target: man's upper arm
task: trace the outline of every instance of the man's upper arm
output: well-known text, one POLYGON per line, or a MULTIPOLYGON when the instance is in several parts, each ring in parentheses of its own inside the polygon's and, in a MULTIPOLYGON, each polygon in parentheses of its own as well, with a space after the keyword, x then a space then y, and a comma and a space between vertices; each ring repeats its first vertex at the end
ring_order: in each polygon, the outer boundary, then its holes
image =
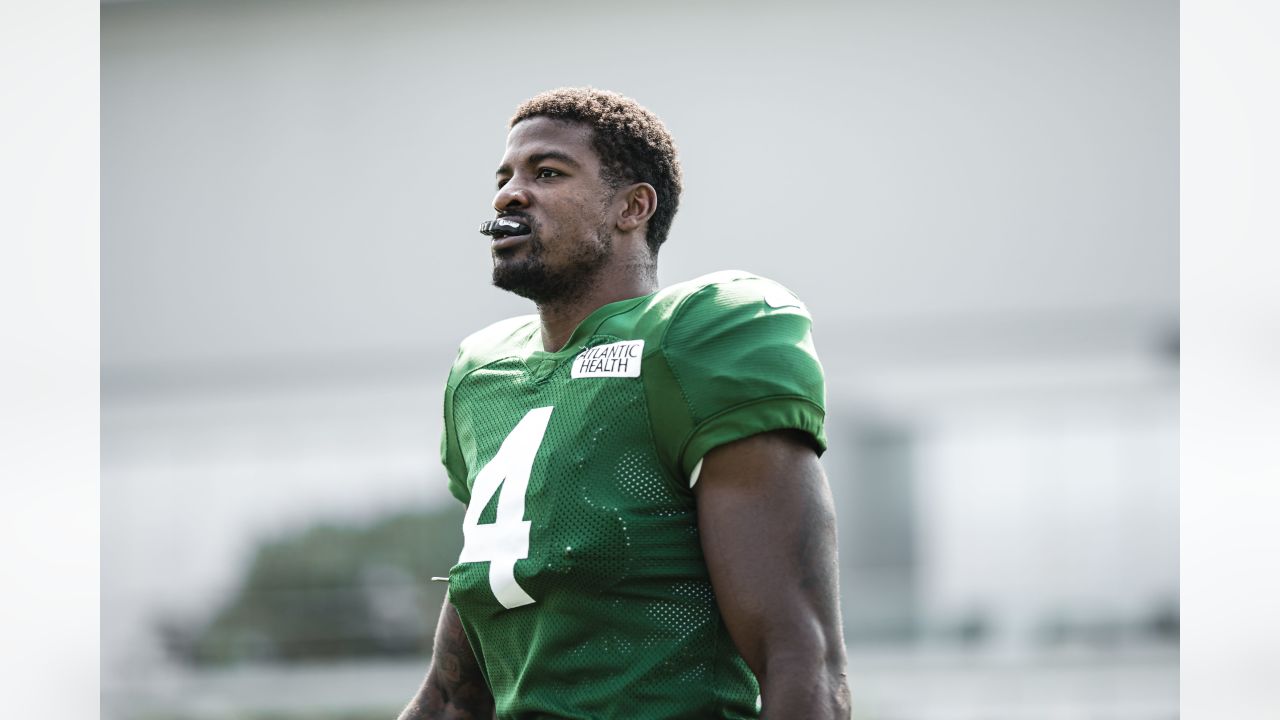
POLYGON ((765 717, 848 717, 844 648, 838 603, 835 520, 829 487, 814 450, 812 437, 796 431, 774 431, 751 436, 713 449, 707 455, 695 490, 703 549, 720 610, 734 643, 761 683, 765 717))

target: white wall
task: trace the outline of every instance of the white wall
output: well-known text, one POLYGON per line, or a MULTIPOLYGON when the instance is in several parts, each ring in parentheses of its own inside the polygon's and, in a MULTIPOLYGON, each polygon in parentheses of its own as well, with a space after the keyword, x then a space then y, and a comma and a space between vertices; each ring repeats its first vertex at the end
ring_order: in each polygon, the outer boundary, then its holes
POLYGON ((688 188, 661 269, 668 282, 727 267, 747 268, 789 283, 816 311, 825 345, 852 344, 863 335, 910 338, 924 353, 1003 341, 1034 345, 1043 322, 1093 329, 1082 342, 1098 344, 1151 334, 1177 316, 1177 5, 1172 2, 922 2, 647 4, 624 13, 609 4, 192 0, 111 4, 102 13, 103 354, 108 392, 162 371, 254 373, 270 362, 325 370, 394 360, 415 370, 486 319, 525 310, 524 302, 488 287, 486 247, 474 227, 491 213, 492 177, 513 106, 541 89, 587 83, 632 94, 665 118, 681 148, 688 188))

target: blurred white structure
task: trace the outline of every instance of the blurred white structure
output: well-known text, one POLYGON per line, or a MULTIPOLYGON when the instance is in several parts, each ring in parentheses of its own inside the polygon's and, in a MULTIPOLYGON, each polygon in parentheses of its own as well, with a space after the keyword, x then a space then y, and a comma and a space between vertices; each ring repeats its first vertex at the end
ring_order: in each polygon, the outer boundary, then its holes
MULTIPOLYGON (((1177 4, 1172 2, 922 2, 651 4, 632 14, 590 4, 153 0, 102 6, 103 687, 107 698, 124 698, 163 673, 152 632, 157 612, 203 612, 233 585, 255 541, 321 517, 369 517, 395 508, 447 501, 436 459, 440 387, 458 338, 495 318, 529 311, 523 301, 488 287, 487 248, 474 227, 490 215, 491 177, 517 102, 550 86, 589 84, 628 93, 661 115, 680 144, 687 189, 660 267, 664 282, 738 266, 789 284, 810 305, 829 383, 831 451, 825 460, 840 505, 845 613, 853 639, 934 641, 983 626, 984 644, 1026 658, 1055 623, 1134 624, 1177 597, 1176 359, 1177 295, 1177 4)), ((1100 717, 1157 718, 1176 701, 1176 656, 1158 656, 1147 705, 1075 704, 1029 716, 956 699, 950 715, 884 691, 889 718, 1100 717)), ((887 689, 914 666, 864 657, 868 683, 887 689)))

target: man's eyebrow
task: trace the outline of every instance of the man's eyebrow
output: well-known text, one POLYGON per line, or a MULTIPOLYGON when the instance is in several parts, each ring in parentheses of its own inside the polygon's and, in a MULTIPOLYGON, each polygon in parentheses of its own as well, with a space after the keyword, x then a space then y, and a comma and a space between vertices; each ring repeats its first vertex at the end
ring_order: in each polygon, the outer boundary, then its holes
MULTIPOLYGON (((546 151, 533 154, 526 159, 526 163, 532 165, 536 165, 548 160, 554 160, 565 164, 573 168, 578 169, 582 168, 582 164, 569 155, 559 151, 546 151)), ((511 168, 509 164, 505 163, 495 171, 495 175, 511 174, 511 168)))

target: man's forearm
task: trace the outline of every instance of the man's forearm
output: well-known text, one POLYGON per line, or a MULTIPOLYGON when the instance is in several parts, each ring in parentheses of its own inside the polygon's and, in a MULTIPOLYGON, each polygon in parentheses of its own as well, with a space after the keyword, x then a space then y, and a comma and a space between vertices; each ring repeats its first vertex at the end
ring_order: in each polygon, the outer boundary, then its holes
POLYGON ((493 702, 487 688, 462 687, 459 692, 450 693, 433 681, 430 671, 426 680, 416 696, 398 717, 398 720, 491 720, 495 717, 493 702))
MULTIPOLYGON (((850 718, 851 698, 842 654, 825 665, 805 663, 803 658, 776 658, 759 679, 761 686, 761 720, 775 720, 800 717, 811 718, 850 718)), ((810 660, 815 656, 807 655, 810 660)))
POLYGON ((399 716, 398 720, 494 720, 494 702, 455 611, 447 601, 443 607, 434 642, 432 661, 425 680, 414 698, 399 716))

